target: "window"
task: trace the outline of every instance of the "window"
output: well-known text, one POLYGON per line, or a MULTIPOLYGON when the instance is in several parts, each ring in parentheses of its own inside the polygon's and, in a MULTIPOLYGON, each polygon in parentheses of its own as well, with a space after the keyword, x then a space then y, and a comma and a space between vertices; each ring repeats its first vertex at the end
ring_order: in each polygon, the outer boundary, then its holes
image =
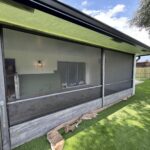
POLYGON ((65 88, 67 87, 80 85, 85 84, 85 63, 79 62, 58 62, 58 70, 60 75, 62 87, 65 88))

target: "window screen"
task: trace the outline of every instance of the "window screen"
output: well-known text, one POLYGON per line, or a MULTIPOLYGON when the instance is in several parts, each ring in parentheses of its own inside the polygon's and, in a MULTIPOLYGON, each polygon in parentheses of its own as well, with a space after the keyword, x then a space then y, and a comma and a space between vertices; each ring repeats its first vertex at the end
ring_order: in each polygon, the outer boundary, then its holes
MULTIPOLYGON (((98 98, 102 97, 101 90, 102 92, 101 69, 101 49, 90 46, 60 40, 22 32, 14 30, 8 29, 3 29, 4 39, 4 55, 5 59, 14 59, 15 61, 6 62, 6 75, 9 71, 12 76, 15 72, 15 91, 13 91, 9 88, 13 86, 6 87, 7 93, 8 112, 9 117, 10 125, 11 126, 47 115, 65 109, 81 104, 98 99, 98 98), (39 67, 39 60, 43 64, 39 67), (7 67, 10 63, 11 67, 7 67), (7 68, 11 69, 7 72, 7 68), (17 98, 15 94, 18 96, 17 98)), ((8 81, 5 83, 9 85, 8 81)), ((8 77, 5 78, 8 80, 8 77)))
POLYGON ((78 63, 78 78, 79 84, 81 84, 85 83, 85 63, 78 63))
POLYGON ((85 83, 85 63, 77 62, 58 62, 58 70, 60 75, 61 81, 63 87, 72 86, 81 85, 85 83))
POLYGON ((68 80, 67 85, 70 86, 74 86, 78 84, 78 64, 76 63, 68 63, 68 80))
POLYGON ((61 79, 61 83, 64 84, 64 87, 66 83, 67 85, 68 75, 68 64, 65 62, 58 62, 58 69, 61 79))
POLYGON ((132 84, 133 70, 133 55, 119 52, 117 52, 106 50, 106 58, 105 75, 105 95, 109 95, 117 92, 131 88, 132 88, 132 84))

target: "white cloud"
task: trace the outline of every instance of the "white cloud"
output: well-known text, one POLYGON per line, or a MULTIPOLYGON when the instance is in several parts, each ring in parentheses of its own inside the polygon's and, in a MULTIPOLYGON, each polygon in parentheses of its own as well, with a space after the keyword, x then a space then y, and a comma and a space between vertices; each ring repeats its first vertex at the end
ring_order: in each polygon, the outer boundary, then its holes
POLYGON ((63 0, 59 0, 57 1, 64 2, 64 0, 63 0))
POLYGON ((150 46, 150 40, 148 32, 144 29, 139 29, 138 27, 134 26, 130 26, 129 22, 129 18, 127 17, 120 16, 122 17, 120 17, 116 16, 120 13, 125 11, 125 5, 121 4, 119 4, 114 7, 106 11, 107 10, 93 10, 83 9, 83 12, 95 18, 108 25, 113 27, 138 40, 150 46))
POLYGON ((88 4, 87 0, 84 0, 81 4, 82 6, 86 6, 88 4))
POLYGON ((121 4, 119 4, 117 5, 111 9, 109 9, 109 11, 107 13, 108 16, 112 17, 119 13, 124 11, 125 7, 125 5, 121 4))

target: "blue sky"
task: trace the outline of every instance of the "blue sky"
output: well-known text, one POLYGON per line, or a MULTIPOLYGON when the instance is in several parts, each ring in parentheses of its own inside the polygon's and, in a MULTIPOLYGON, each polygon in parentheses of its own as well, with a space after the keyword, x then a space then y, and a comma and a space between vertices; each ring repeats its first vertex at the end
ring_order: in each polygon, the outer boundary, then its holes
POLYGON ((62 0, 62 2, 63 2, 82 11, 82 9, 84 9, 86 7, 88 9, 100 10, 100 9, 104 10, 104 9, 106 10, 115 6, 118 4, 123 4, 127 6, 126 9, 127 10, 123 13, 119 15, 122 15, 132 17, 133 13, 135 12, 138 7, 139 0, 62 0), (83 5, 81 4, 85 1, 87 1, 87 5, 83 5))
MULTIPOLYGON (((130 26, 129 22, 134 15, 139 5, 140 0, 60 0, 60 1, 69 5, 91 16, 98 20, 103 22, 117 29, 142 42, 150 46, 150 37, 145 29, 140 29, 135 26, 130 26)), ((149 60, 150 62, 150 56, 146 56, 148 57, 142 57, 141 61, 149 60)))

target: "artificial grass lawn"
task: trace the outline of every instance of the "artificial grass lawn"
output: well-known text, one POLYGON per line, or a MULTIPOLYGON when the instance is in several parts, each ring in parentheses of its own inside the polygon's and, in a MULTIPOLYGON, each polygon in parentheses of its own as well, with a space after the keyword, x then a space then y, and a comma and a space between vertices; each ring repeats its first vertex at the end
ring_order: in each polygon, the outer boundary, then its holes
MULTIPOLYGON (((146 80, 143 84, 138 85, 136 88, 136 95, 130 98, 126 101, 123 101, 109 108, 102 112, 100 112, 97 118, 89 121, 85 121, 80 124, 78 128, 73 133, 65 134, 61 131, 65 139, 65 145, 64 150, 149 150, 150 148, 150 80, 146 80)), ((16 150, 49 150, 50 148, 45 136, 34 140, 15 149, 16 150)))

